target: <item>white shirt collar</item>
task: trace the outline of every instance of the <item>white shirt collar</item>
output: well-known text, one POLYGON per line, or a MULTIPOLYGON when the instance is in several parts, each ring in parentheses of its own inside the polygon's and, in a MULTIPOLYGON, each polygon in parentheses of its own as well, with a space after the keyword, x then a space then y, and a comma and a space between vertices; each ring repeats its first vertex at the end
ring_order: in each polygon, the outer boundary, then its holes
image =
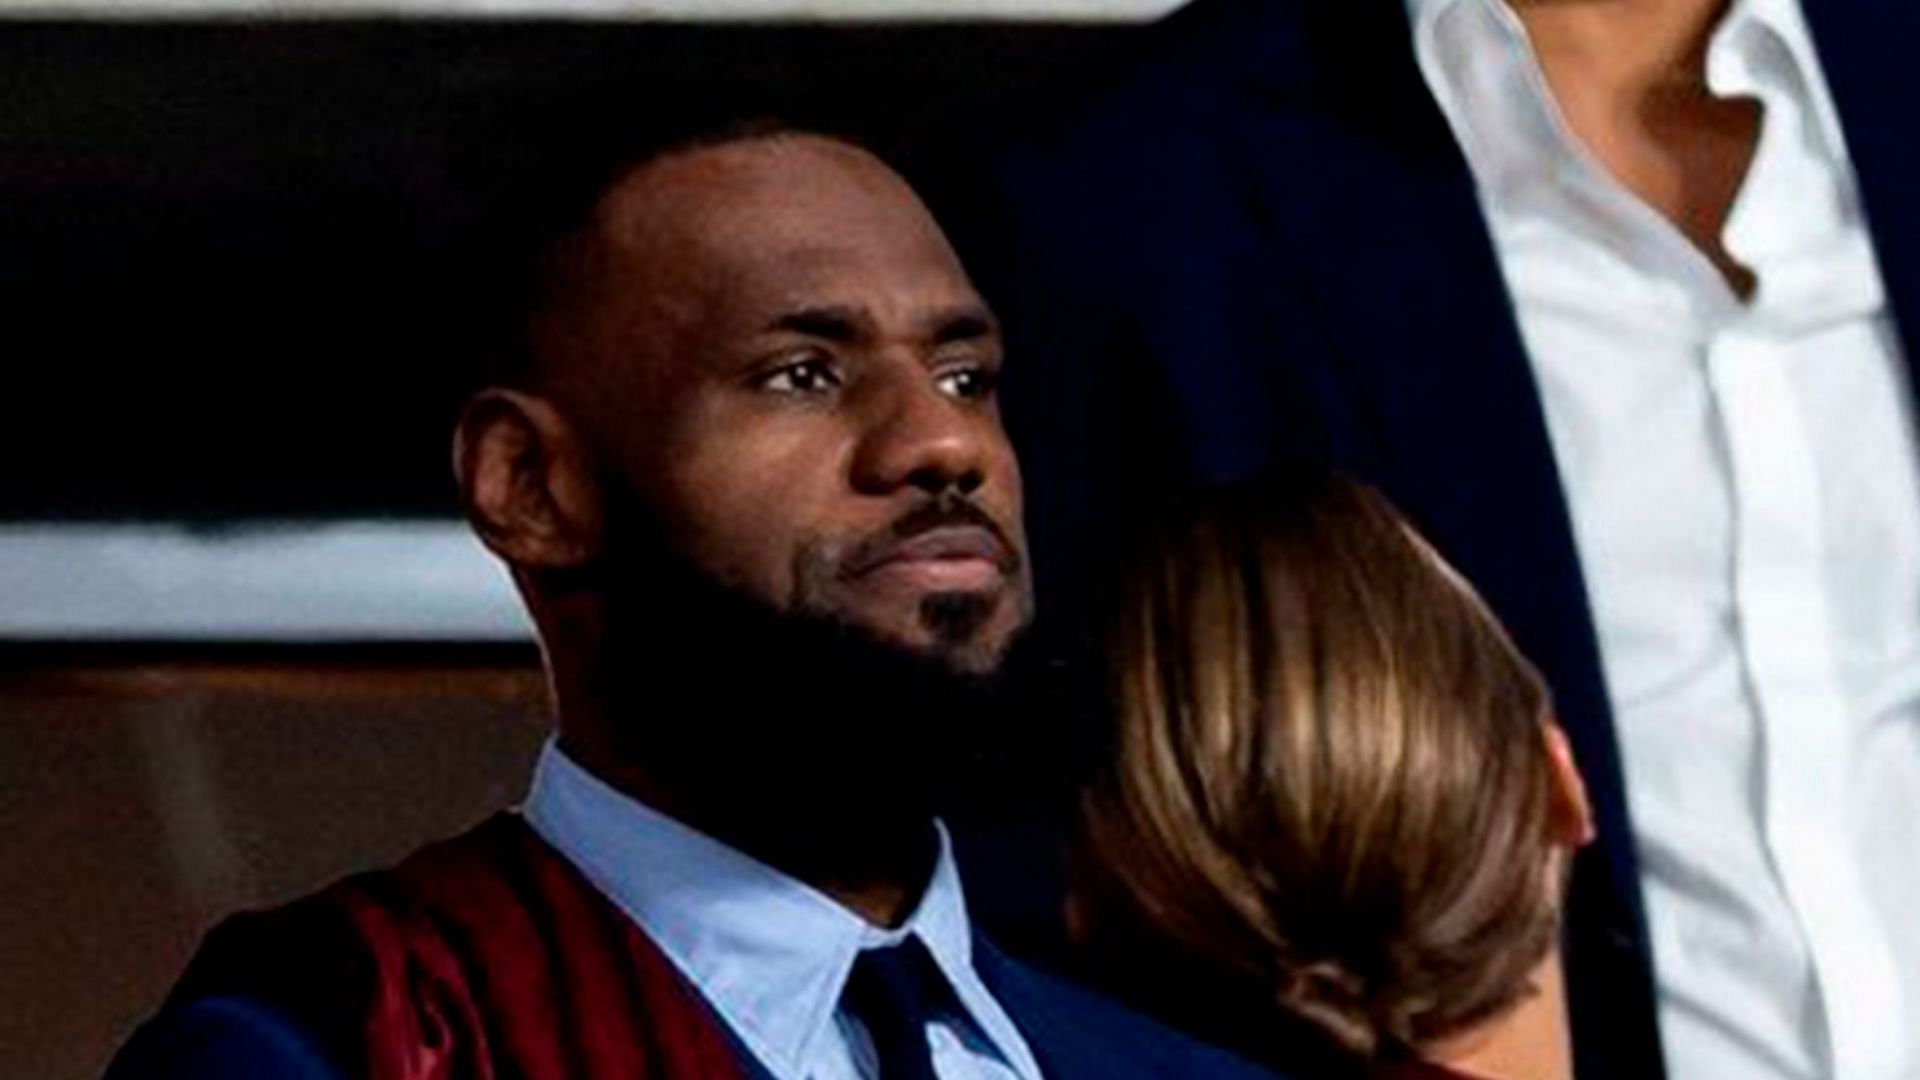
POLYGON ((1407 0, 1421 73, 1456 136, 1496 229, 1527 231, 1545 221, 1579 221, 1586 232, 1619 258, 1642 267, 1663 266, 1701 287, 1674 294, 1677 317, 1789 321, 1799 326, 1828 321, 1878 301, 1878 284, 1849 280, 1842 289, 1823 278, 1804 278, 1789 272, 1795 256, 1850 235, 1864 244, 1860 230, 1835 230, 1860 214, 1843 135, 1798 0, 1734 0, 1712 34, 1707 59, 1707 81, 1719 94, 1756 96, 1767 106, 1759 145, 1723 234, 1729 250, 1760 274, 1760 292, 1746 305, 1726 287, 1717 269, 1651 207, 1624 191, 1567 128, 1522 23, 1506 0, 1407 0), (1801 201, 1790 213, 1779 213, 1780 203, 1801 201))
MULTIPOLYGON (((1739 73, 1731 70, 1726 43, 1757 31, 1770 34, 1780 43, 1798 77, 1815 89, 1816 106, 1823 134, 1837 151, 1844 146, 1837 114, 1830 99, 1814 42, 1798 0, 1733 0, 1714 32, 1709 48, 1709 84, 1721 94, 1748 93, 1753 89, 1739 73)), ((1463 77, 1457 65, 1433 71, 1436 43, 1442 21, 1457 22, 1447 13, 1466 5, 1480 10, 1473 33, 1480 41, 1470 47, 1482 51, 1491 31, 1513 35, 1526 47, 1525 31, 1506 0, 1404 0, 1414 33, 1417 50, 1430 82, 1437 78, 1448 85, 1448 95, 1458 95, 1457 80, 1463 77)))
POLYGON ((811 887, 617 791, 574 762, 551 739, 541 753, 523 810, 527 823, 638 924, 710 1001, 752 1051, 780 1075, 802 1076, 830 1030, 843 987, 858 952, 916 937, 926 946, 979 1035, 1019 1077, 1038 1079, 1039 1069, 1020 1033, 974 972, 970 922, 947 831, 937 823, 939 850, 930 882, 915 911, 899 929, 875 927, 811 887))

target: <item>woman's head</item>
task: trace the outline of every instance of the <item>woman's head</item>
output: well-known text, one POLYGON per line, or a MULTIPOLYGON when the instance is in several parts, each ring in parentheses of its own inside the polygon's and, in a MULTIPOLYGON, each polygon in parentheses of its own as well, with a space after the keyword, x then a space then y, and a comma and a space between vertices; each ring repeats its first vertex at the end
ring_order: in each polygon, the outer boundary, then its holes
POLYGON ((1111 646, 1119 726, 1116 765, 1087 798, 1093 928, 1125 927, 1243 987, 1255 989, 1363 1055, 1394 1047, 1420 1048, 1459 1034, 1515 1005, 1557 934, 1563 852, 1587 829, 1575 790, 1541 680, 1474 593, 1377 493, 1344 480, 1324 479, 1213 492, 1164 520, 1122 583, 1111 646))

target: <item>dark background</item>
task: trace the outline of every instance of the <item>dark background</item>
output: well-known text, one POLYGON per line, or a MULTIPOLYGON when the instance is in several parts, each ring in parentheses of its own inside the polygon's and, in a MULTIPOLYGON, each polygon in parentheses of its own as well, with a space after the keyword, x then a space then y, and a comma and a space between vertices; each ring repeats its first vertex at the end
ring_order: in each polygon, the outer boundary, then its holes
POLYGON ((736 25, 331 21, 312 22, 112 23, 0 22, 0 359, 7 376, 0 440, 0 521, 453 515, 446 469, 446 437, 472 359, 457 339, 459 261, 491 213, 549 155, 679 111, 716 109, 819 123, 868 139, 923 185, 938 185, 941 155, 1008 116, 1059 100, 1124 56, 1139 27, 1030 24, 736 25))

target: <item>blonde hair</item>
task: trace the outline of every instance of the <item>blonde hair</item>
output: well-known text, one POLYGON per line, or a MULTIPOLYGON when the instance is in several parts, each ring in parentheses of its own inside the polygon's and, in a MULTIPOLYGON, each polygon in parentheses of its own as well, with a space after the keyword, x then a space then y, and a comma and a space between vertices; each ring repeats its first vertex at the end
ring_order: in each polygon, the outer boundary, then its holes
POLYGON ((1542 681, 1475 594, 1375 491, 1332 478, 1213 493, 1163 523, 1121 588, 1111 656, 1119 741, 1113 767, 1085 798, 1089 917, 1095 936, 1121 928, 1229 984, 1255 990, 1364 1057, 1428 1045, 1516 1005, 1557 934, 1560 904, 1551 821, 1554 779, 1542 729, 1550 704, 1542 681))

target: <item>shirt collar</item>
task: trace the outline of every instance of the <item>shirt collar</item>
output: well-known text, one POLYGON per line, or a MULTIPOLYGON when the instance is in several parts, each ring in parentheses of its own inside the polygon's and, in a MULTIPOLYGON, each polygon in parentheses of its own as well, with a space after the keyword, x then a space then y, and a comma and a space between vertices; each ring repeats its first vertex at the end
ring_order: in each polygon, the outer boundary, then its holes
POLYGON ((1844 137, 1811 33, 1800 0, 1733 0, 1715 33, 1709 55, 1709 85, 1720 94, 1745 94, 1757 91, 1755 75, 1714 69, 1733 68, 1732 51, 1725 47, 1738 34, 1770 36, 1782 51, 1788 70, 1785 76, 1801 83, 1801 96, 1813 109, 1820 133, 1826 141, 1829 154, 1845 159, 1844 137))
POLYGON ((821 892, 625 795, 582 768, 549 739, 537 763, 523 813, 530 827, 572 862, 597 888, 636 922, 703 993, 755 1053, 782 1075, 801 1076, 832 1025, 841 992, 858 952, 916 937, 926 946, 977 1033, 1021 1077, 1038 1079, 1039 1069, 1012 1022, 980 981, 973 965, 970 923, 948 833, 938 822, 938 856, 927 888, 913 914, 899 928, 885 929, 868 923, 821 892))
MULTIPOLYGON (((1710 48, 1710 66, 1726 54, 1723 44, 1737 35, 1758 31, 1771 34, 1781 45, 1799 77, 1811 87, 1824 88, 1825 82, 1814 42, 1798 0, 1732 0, 1714 33, 1710 48)), ((1451 84, 1460 77, 1458 66, 1435 67, 1436 41, 1442 21, 1457 23, 1461 20, 1447 13, 1464 5, 1481 9, 1472 30, 1449 29, 1449 33, 1468 33, 1479 39, 1472 46, 1484 52, 1501 33, 1525 47, 1526 39, 1518 19, 1505 0, 1404 0, 1421 62, 1430 83, 1437 79, 1451 84)), ((1834 109, 1823 93, 1816 92, 1817 108, 1825 134, 1837 147, 1840 131, 1834 109)), ((1716 90, 1725 93, 1751 92, 1751 86, 1725 84, 1720 78, 1711 80, 1716 90)), ((1458 94, 1458 87, 1448 86, 1446 95, 1458 94)))
POLYGON ((1424 21, 1434 17, 1440 9, 1449 6, 1459 0, 1405 0, 1405 5, 1409 15, 1411 24, 1417 27, 1424 21))

